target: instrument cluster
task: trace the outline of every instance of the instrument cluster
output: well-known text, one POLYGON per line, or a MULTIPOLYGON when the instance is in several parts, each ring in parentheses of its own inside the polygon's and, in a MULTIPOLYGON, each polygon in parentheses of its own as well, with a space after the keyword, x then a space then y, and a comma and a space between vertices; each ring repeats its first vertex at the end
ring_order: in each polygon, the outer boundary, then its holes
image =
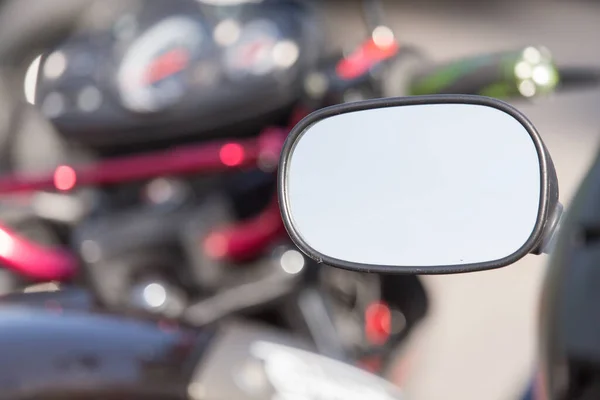
POLYGON ((168 2, 155 0, 144 2, 143 8, 122 13, 107 30, 78 34, 38 60, 34 103, 52 121, 60 132, 76 140, 100 145, 135 142, 213 131, 233 122, 242 122, 255 116, 271 112, 298 99, 302 73, 314 61, 313 52, 305 49, 311 46, 314 34, 311 24, 302 8, 289 2, 273 3, 249 3, 226 6, 210 5, 191 0, 173 0, 168 2))

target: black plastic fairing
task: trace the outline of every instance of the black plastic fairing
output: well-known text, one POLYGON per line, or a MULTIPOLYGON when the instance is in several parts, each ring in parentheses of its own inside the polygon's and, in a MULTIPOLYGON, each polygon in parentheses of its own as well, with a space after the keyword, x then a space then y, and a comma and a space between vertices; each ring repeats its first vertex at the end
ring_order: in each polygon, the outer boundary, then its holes
POLYGON ((551 264, 550 270, 553 280, 549 282, 555 302, 553 311, 558 325, 552 327, 560 336, 560 344, 564 351, 567 359, 585 361, 600 366, 600 318, 598 318, 598 304, 600 304, 600 271, 598 267, 600 263, 600 215, 598 208, 600 197, 600 164, 597 160, 582 185, 570 208, 568 218, 562 228, 562 247, 558 248, 551 264))
POLYGON ((540 370, 545 392, 550 393, 553 399, 577 399, 590 387, 600 381, 600 326, 598 312, 600 278, 598 267, 600 260, 600 214, 597 209, 600 198, 600 157, 597 157, 581 184, 579 190, 571 202, 563 220, 547 270, 540 303, 540 370))

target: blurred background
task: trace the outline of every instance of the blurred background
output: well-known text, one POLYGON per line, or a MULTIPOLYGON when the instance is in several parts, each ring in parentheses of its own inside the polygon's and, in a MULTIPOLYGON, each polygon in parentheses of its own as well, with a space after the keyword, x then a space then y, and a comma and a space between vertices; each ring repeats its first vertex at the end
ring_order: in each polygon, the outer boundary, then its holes
MULTIPOLYGON (((424 277, 422 281, 430 297, 428 316, 407 341, 412 367, 402 379, 409 398, 423 400, 446 399, 517 399, 528 384, 535 366, 537 340, 538 300, 547 256, 530 256, 516 264, 500 270, 462 275, 424 277)), ((575 0, 431 1, 410 1, 391 0, 382 2, 385 21, 402 48, 407 43, 425 53, 429 63, 441 64, 465 57, 537 46, 547 47, 558 65, 591 66, 600 70, 600 2, 575 0)), ((139 147, 150 150, 165 147, 164 141, 150 146, 142 139, 126 145, 121 140, 118 150, 109 150, 103 133, 117 126, 122 137, 131 137, 132 132, 142 130, 154 139, 161 132, 177 132, 177 120, 187 111, 175 110, 163 121, 152 108, 160 106, 145 89, 136 88, 131 76, 119 75, 117 64, 103 63, 107 38, 100 36, 88 43, 99 78, 120 81, 122 101, 134 110, 131 118, 113 114, 94 114, 103 102, 118 102, 116 93, 102 96, 95 85, 84 85, 81 76, 61 85, 54 83, 67 67, 64 52, 51 58, 44 56, 40 72, 30 73, 25 88, 29 100, 56 124, 52 134, 38 133, 49 129, 45 121, 34 117, 27 120, 13 160, 21 171, 37 171, 56 168, 52 181, 58 190, 70 191, 79 177, 67 164, 126 154, 139 147), (83 86, 85 90, 78 92, 78 113, 64 98, 83 86), (91 141, 75 140, 76 146, 64 144, 81 133, 91 141), (88 149, 100 145, 99 153, 88 149), (90 118, 82 125, 82 114, 90 118), (61 130, 70 140, 62 139, 61 130)), ((600 90, 592 87, 540 96, 526 95, 520 85, 521 97, 506 99, 528 116, 540 132, 555 163, 561 190, 560 200, 566 207, 595 154, 600 137, 600 90)), ((323 11, 326 53, 332 57, 341 52, 347 55, 373 34, 365 23, 363 2, 354 0, 317 2, 323 11)), ((160 180, 145 188, 151 202, 161 202, 152 198, 152 193, 169 198, 180 186, 160 180)), ((288 44, 279 47, 278 68, 290 68, 298 58, 299 49, 288 44)), ((178 95, 177 82, 163 87, 162 101, 170 104, 178 95)), ((138 57, 150 57, 152 40, 160 40, 160 35, 147 40, 138 50, 138 57)), ((233 146, 225 159, 224 164, 236 166, 242 163, 236 156, 238 147, 233 146)), ((78 234, 80 244, 87 243, 87 255, 95 249, 85 235, 98 233, 95 229, 78 234)), ((174 52, 166 68, 176 68, 188 57, 174 52)), ((298 254, 288 251, 276 255, 289 264, 298 254)), ((260 93, 263 87, 242 86, 251 97, 260 93)), ((316 108, 325 104, 310 96, 305 105, 316 108)), ((119 200, 110 202, 113 211, 117 204, 134 204, 120 195, 119 200)), ((210 75, 196 78, 215 82, 214 70, 204 69, 210 75)), ((348 92, 332 102, 353 100, 348 92)), ((3 180, 0 186, 6 193, 13 186, 3 180)), ((123 36, 127 34, 127 21, 121 19, 123 36)), ((106 16, 107 21, 117 21, 114 11, 106 16)), ((279 100, 280 91, 264 95, 279 100)), ((296 266, 284 269, 293 275, 299 270, 296 266)), ((278 90, 287 90, 280 75, 278 90)), ((164 0, 160 9, 167 14, 168 2, 164 0)), ((243 69, 243 62, 238 60, 232 68, 243 69)), ((89 256, 90 264, 99 264, 96 256, 89 256)), ((233 71, 234 80, 246 75, 233 71)), ((313 79, 310 88, 319 87, 318 80, 313 79)), ((222 33, 224 41, 234 27, 222 33)), ((103 292, 103 284, 97 284, 94 290, 103 292)), ((355 329, 341 323, 337 329, 355 329)), ((278 114, 272 121, 288 120, 278 114)), ((94 273, 95 280, 110 280, 94 273)), ((134 71, 137 66, 132 60, 128 68, 134 71)), ((389 30, 378 33, 389 39, 389 30)), ((158 297, 166 297, 163 285, 158 297)), ((185 41, 185 33, 174 42, 185 41)), ((102 198, 114 195, 109 189, 102 198)), ((231 89, 230 98, 236 98, 235 90, 231 89)), ((242 100, 233 110, 241 110, 242 100)), ((383 94, 394 91, 384 87, 383 94)), ((252 124, 267 125, 261 120, 252 124)), ((281 102, 291 101, 283 95, 281 102)), ((366 91, 375 97, 383 95, 366 91)), ((201 257, 200 263, 209 263, 201 257)))

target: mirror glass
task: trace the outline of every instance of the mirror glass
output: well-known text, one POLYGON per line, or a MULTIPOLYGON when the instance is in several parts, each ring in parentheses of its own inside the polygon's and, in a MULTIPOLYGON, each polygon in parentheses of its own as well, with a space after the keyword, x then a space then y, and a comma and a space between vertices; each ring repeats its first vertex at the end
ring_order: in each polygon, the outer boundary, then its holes
POLYGON ((507 257, 515 253, 528 241, 537 223, 541 192, 541 174, 540 161, 535 143, 526 128, 510 114, 490 106, 467 104, 426 104, 387 107, 342 113, 318 121, 305 130, 297 139, 289 157, 284 176, 284 186, 288 217, 296 232, 308 246, 321 255, 356 263, 386 266, 428 267, 486 263, 507 257))

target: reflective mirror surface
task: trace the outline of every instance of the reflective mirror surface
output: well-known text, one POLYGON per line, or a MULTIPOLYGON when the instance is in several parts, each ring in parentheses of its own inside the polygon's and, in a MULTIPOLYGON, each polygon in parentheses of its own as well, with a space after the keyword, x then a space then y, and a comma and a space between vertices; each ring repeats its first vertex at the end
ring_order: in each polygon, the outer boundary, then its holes
POLYGON ((512 115, 491 106, 469 104, 425 104, 395 106, 348 112, 321 119, 307 128, 297 139, 284 169, 283 187, 288 221, 305 245, 321 255, 348 262, 382 266, 404 266, 430 268, 492 262, 508 257, 519 251, 530 238, 538 221, 541 195, 541 170, 538 149, 529 131, 512 115))

